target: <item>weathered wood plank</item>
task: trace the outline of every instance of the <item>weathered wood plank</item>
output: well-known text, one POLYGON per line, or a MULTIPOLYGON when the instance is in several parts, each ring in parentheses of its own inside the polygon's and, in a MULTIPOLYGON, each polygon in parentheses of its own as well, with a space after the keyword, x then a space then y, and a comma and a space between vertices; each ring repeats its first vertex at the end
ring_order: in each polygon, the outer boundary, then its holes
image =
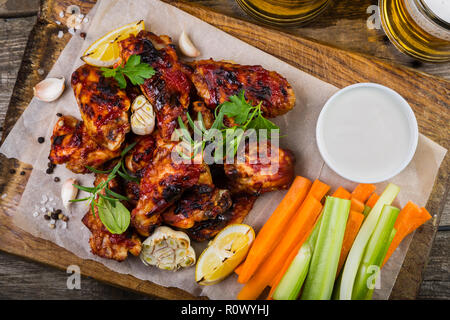
POLYGON ((67 281, 69 274, 65 271, 47 267, 32 261, 25 260, 19 257, 1 252, 0 255, 0 286, 2 289, 0 292, 0 299, 37 299, 41 300, 56 299, 80 299, 91 300, 96 299, 100 300, 105 299, 111 300, 138 299, 151 299, 150 297, 108 285, 88 277, 81 276, 80 284, 80 288, 68 289, 67 285, 67 281))
POLYGON ((0 0, 0 17, 19 17, 34 16, 38 12, 39 6, 39 0, 0 0))
MULTIPOLYGON (((2 125, 4 120, 14 85, 17 77, 17 73, 21 62, 29 34, 36 21, 36 17, 27 17, 29 18, 0 19, 0 48, 6 48, 6 50, 1 50, 0 53, 0 127, 2 125)), ((2 135, 2 130, 0 130, 0 140, 2 135)))

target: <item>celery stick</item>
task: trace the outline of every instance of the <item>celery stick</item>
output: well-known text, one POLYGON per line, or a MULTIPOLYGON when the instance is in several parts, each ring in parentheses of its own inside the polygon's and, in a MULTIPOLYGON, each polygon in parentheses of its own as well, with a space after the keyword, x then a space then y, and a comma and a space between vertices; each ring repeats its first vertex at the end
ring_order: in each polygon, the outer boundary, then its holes
POLYGON ((301 247, 298 252, 298 253, 290 265, 285 274, 280 281, 273 295, 273 300, 295 300, 298 296, 309 269, 310 262, 320 226, 322 217, 321 215, 308 239, 301 247))
POLYGON ((369 278, 377 275, 387 251, 386 250, 386 246, 389 242, 390 237, 394 228, 395 221, 400 211, 399 209, 388 205, 385 205, 382 210, 381 215, 373 233, 367 245, 357 273, 352 294, 352 299, 358 300, 365 299, 370 289, 369 286, 369 278))
MULTIPOLYGON (((389 239, 384 246, 383 255, 382 253, 383 258, 382 261, 384 261, 384 259, 388 251, 390 245, 397 231, 395 228, 393 229, 392 230, 389 239)), ((370 289, 369 289, 366 295, 365 299, 367 300, 371 300, 374 290, 374 288, 370 289)), ((379 269, 375 276, 375 280, 378 276, 378 272, 379 274, 381 271, 381 264, 379 269)))
POLYGON ((364 220, 366 218, 372 209, 373 208, 368 207, 370 206, 365 205, 363 213, 364 217, 365 216, 364 220))
POLYGON ((301 296, 301 300, 327 300, 331 298, 334 283, 336 278, 336 274, 343 240, 351 204, 350 200, 341 199, 332 197, 327 197, 323 211, 323 215, 318 234, 303 292, 301 296))
POLYGON ((351 248, 345 263, 340 284, 340 291, 339 298, 342 300, 350 300, 352 296, 353 288, 357 272, 367 244, 377 224, 384 205, 390 205, 400 191, 399 187, 393 184, 389 184, 384 191, 366 218, 351 248))

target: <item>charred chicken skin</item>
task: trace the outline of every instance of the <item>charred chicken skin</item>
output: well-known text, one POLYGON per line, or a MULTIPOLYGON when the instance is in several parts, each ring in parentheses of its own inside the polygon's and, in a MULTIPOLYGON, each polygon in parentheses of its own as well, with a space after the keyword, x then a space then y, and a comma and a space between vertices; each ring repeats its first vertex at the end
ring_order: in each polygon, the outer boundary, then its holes
POLYGON ((166 224, 183 229, 188 229, 194 226, 198 222, 210 219, 214 219, 217 215, 225 213, 232 206, 231 194, 228 190, 215 188, 208 185, 197 185, 184 193, 181 199, 176 202, 173 206, 163 213, 163 220, 166 224))
POLYGON ((86 173, 90 172, 85 166, 90 166, 96 168, 100 168, 104 163, 120 155, 120 150, 112 151, 98 144, 93 140, 89 136, 83 121, 80 121, 71 116, 62 116, 57 121, 54 127, 51 139, 51 147, 49 159, 53 164, 62 164, 66 163, 66 167, 75 173, 86 173))
POLYGON ((264 116, 270 118, 285 114, 294 107, 295 101, 295 95, 292 88, 285 78, 273 71, 269 71, 258 65, 252 66, 247 66, 209 59, 205 60, 196 61, 192 63, 193 71, 190 76, 199 96, 202 97, 208 107, 214 109, 220 104, 228 100, 229 96, 239 94, 240 90, 245 90, 245 98, 255 104, 262 102, 261 108, 264 116))
POLYGON ((295 158, 291 151, 285 149, 277 148, 267 142, 266 146, 267 150, 263 156, 259 149, 262 144, 255 143, 247 144, 244 156, 244 161, 236 161, 231 164, 225 164, 224 169, 225 173, 229 180, 229 184, 230 188, 234 193, 239 192, 252 194, 256 195, 280 189, 287 189, 294 178, 294 170, 295 158))
POLYGON ((84 64, 73 72, 71 82, 80 111, 88 133, 98 144, 113 151, 120 148, 125 138, 125 134, 130 131, 130 126, 128 116, 128 111, 130 107, 130 101, 125 91, 120 89, 115 79, 103 77, 100 69, 89 65, 84 64))
POLYGON ((125 158, 125 164, 128 171, 136 176, 141 177, 144 175, 145 170, 152 161, 154 152, 156 148, 156 140, 154 135, 146 135, 144 136, 138 136, 133 139, 137 143, 128 153, 125 158))
MULTIPOLYGON (((128 256, 128 252, 135 256, 139 255, 142 247, 141 241, 137 235, 129 229, 125 233, 119 234, 113 234, 109 232, 100 220, 97 207, 95 207, 95 216, 90 209, 82 219, 83 224, 92 232, 89 241, 92 253, 101 257, 121 261, 125 260, 128 256)), ((118 181, 114 179, 109 182, 109 188, 120 193, 118 181)), ((107 175, 99 174, 94 183, 96 185, 107 179, 107 175)))
POLYGON ((190 188, 197 184, 201 176, 209 171, 205 164, 188 164, 172 160, 172 152, 178 143, 167 143, 158 146, 154 154, 153 160, 147 168, 139 186, 139 200, 136 207, 131 214, 132 223, 141 236, 147 236, 151 234, 156 226, 162 223, 161 213, 177 200, 185 190, 190 188))
POLYGON ((196 222, 194 226, 185 230, 191 238, 196 241, 202 241, 209 240, 229 224, 238 224, 242 222, 252 208, 257 198, 258 197, 246 194, 236 194, 232 196, 232 206, 226 211, 219 214, 214 218, 209 219, 196 222))
POLYGON ((157 120, 157 126, 161 132, 161 136, 166 140, 170 140, 173 132, 178 126, 177 120, 179 116, 185 121, 190 99, 190 93, 193 86, 184 71, 185 67, 178 61, 177 55, 169 37, 165 36, 159 36, 147 31, 142 31, 136 36, 132 36, 119 42, 122 63, 126 62, 131 55, 136 54, 141 56, 141 61, 147 63, 155 69, 156 74, 147 80, 140 86, 143 93, 154 107, 157 120))

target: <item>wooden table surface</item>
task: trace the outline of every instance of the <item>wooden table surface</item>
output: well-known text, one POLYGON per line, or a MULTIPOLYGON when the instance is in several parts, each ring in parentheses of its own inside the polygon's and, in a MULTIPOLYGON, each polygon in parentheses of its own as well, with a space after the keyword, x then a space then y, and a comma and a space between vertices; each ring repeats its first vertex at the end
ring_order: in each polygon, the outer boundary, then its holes
MULTIPOLYGON (((422 63, 398 52, 389 42, 381 29, 369 29, 367 23, 374 7, 369 6, 378 4, 376 0, 363 0, 357 1, 344 0, 336 2, 319 18, 306 26, 282 30, 286 32, 301 35, 342 48, 374 56, 450 80, 450 63, 442 64, 422 63)), ((7 299, 147 299, 148 297, 110 286, 89 278, 82 277, 80 290, 68 290, 66 284, 68 273, 51 268, 1 252, 0 253, 0 298, 7 299)), ((0 78, 0 138, 2 134, 1 126, 3 122, 29 33, 35 22, 39 0, 0 0, 0 78)), ((449 259, 450 245, 450 195, 447 195, 446 205, 440 221, 440 226, 434 242, 428 264, 425 270, 419 298, 424 299, 450 299, 450 263, 449 259)), ((245 15, 233 0, 201 0, 196 2, 228 15, 254 22, 251 18, 245 15)))

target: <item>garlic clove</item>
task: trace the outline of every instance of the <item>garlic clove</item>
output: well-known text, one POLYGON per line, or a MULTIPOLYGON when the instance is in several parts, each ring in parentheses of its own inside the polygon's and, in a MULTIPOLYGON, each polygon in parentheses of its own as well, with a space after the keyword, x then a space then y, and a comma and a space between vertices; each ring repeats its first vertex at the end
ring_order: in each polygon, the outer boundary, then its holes
POLYGON ((155 125, 155 113, 153 107, 143 95, 139 95, 133 102, 131 107, 132 113, 130 121, 132 130, 134 134, 141 135, 147 135, 153 132, 155 125))
POLYGON ((185 31, 183 31, 179 39, 179 45, 181 52, 185 55, 189 57, 197 57, 201 54, 199 50, 195 47, 191 40, 185 31))
POLYGON ((68 178, 63 184, 61 190, 61 197, 63 204, 66 209, 68 209, 70 204, 70 200, 74 200, 77 196, 78 192, 77 188, 72 185, 77 184, 76 180, 72 178, 68 178))
POLYGON ((65 88, 65 81, 64 77, 60 78, 49 78, 45 79, 34 86, 33 91, 36 98, 42 101, 49 102, 53 101, 60 97, 63 92, 65 88))

